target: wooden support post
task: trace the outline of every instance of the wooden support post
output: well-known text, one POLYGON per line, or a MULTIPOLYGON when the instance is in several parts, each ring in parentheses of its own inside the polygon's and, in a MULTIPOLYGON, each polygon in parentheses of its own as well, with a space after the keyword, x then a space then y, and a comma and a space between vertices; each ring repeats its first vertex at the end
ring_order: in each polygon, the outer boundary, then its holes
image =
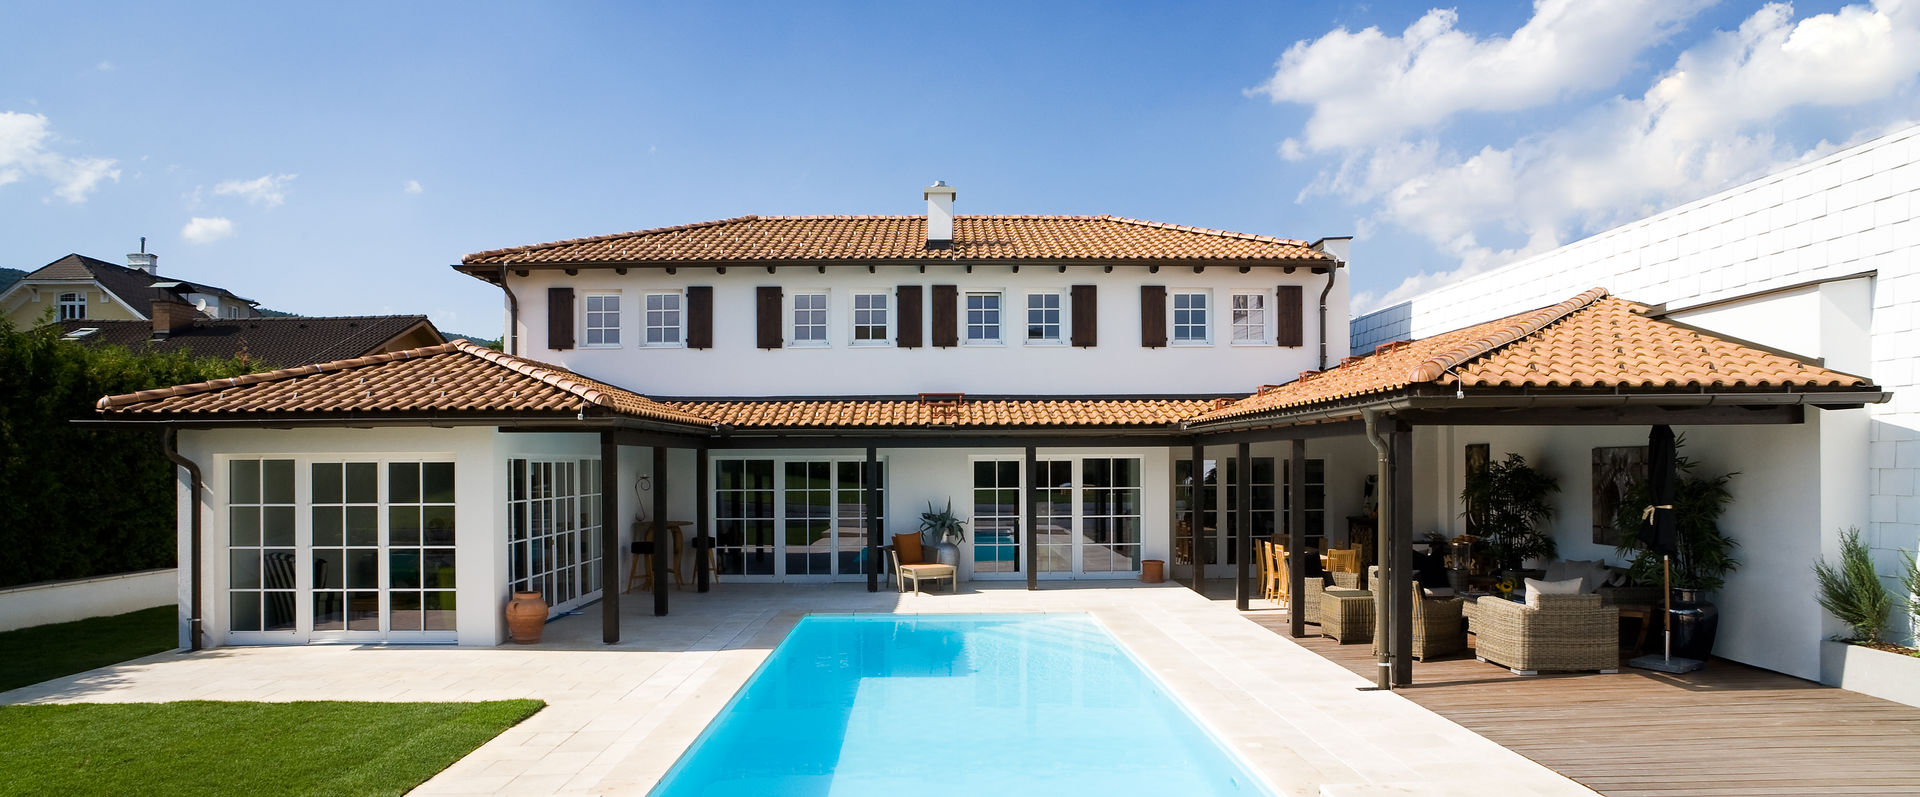
POLYGON ((711 529, 710 478, 710 450, 704 446, 697 449, 696 478, 696 542, 694 548, 694 561, 696 592, 705 593, 710 591, 710 571, 714 554, 711 529))
POLYGON ((1206 587, 1205 580, 1206 557, 1203 542, 1202 507, 1205 500, 1204 466, 1205 450, 1203 445, 1196 440, 1191 448, 1190 491, 1188 522, 1190 532, 1189 547, 1192 570, 1192 589, 1204 596, 1206 587))
POLYGON ((619 496, 618 449, 613 433, 609 431, 600 433, 601 480, 600 489, 600 544, 602 551, 601 577, 603 640, 604 644, 617 644, 620 640, 620 565, 622 558, 618 539, 619 519, 618 500, 619 496))
POLYGON ((1252 558, 1251 530, 1252 479, 1251 442, 1240 442, 1237 449, 1237 483, 1235 487, 1237 498, 1235 539, 1231 542, 1237 547, 1235 601, 1237 610, 1246 611, 1250 608, 1252 581, 1249 562, 1252 558))
MULTIPOLYGON (((1306 531, 1304 527, 1306 494, 1305 484, 1306 440, 1296 439, 1291 441, 1291 458, 1287 488, 1289 492, 1287 557, 1288 555, 1288 583, 1290 635, 1294 638, 1304 638, 1306 617, 1302 608, 1306 603, 1305 591, 1308 587, 1304 576, 1306 531)), ((1313 586, 1317 589, 1320 585, 1317 581, 1313 586)))
POLYGON ((1413 486, 1413 430, 1402 424, 1393 436, 1394 501, 1394 525, 1392 547, 1382 551, 1382 560, 1391 550, 1392 568, 1388 588, 1392 604, 1391 649, 1393 656, 1393 682, 1396 687, 1410 685, 1412 681, 1411 639, 1412 635, 1412 572, 1413 486))
POLYGON ((653 524, 652 537, 654 545, 654 554, 652 558, 654 586, 654 616, 664 616, 668 614, 669 569, 674 553, 672 543, 673 536, 668 525, 669 507, 668 448, 656 444, 653 448, 653 524))
POLYGON ((1022 492, 1023 504, 1023 546, 1028 590, 1038 590, 1037 519, 1037 501, 1040 475, 1037 458, 1037 447, 1025 446, 1024 480, 1028 488, 1022 492))
POLYGON ((880 474, 876 447, 867 447, 863 478, 865 488, 866 518, 868 534, 868 541, 865 572, 868 592, 878 592, 883 540, 883 532, 880 521, 880 474))

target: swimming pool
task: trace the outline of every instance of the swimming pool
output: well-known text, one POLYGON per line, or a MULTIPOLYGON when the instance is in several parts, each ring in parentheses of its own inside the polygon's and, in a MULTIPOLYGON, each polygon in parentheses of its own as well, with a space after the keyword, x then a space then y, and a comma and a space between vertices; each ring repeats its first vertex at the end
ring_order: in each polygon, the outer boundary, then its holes
POLYGON ((725 795, 1048 795, 1269 795, 1268 791, 1179 705, 1098 623, 1085 614, 1018 615, 810 616, 803 619, 652 791, 662 797, 725 795))

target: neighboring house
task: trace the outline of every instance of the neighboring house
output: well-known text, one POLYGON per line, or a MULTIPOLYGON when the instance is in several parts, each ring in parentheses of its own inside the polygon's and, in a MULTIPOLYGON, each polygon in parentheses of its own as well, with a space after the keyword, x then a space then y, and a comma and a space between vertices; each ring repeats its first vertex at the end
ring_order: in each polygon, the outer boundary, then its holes
MULTIPOLYGON (((1100 216, 953 216, 951 187, 928 187, 928 216, 749 217, 476 253, 455 268, 501 287, 508 307, 507 354, 461 342, 101 399, 104 422, 169 426, 199 476, 182 478, 183 641, 218 645, 382 640, 494 645, 506 638, 501 609, 511 589, 539 590, 557 613, 599 598, 608 641, 618 639, 619 597, 638 520, 688 521, 693 538, 711 536, 722 583, 866 581, 886 534, 915 531, 924 507, 951 502, 970 530, 958 553, 963 581, 1137 578, 1150 559, 1193 581, 1236 575, 1249 538, 1293 534, 1314 546, 1365 541, 1368 479, 1392 453, 1383 491, 1397 540, 1440 526, 1458 447, 1486 427, 1536 440, 1570 428, 1625 445, 1655 422, 1689 428, 1690 453, 1734 443, 1764 451, 1767 483, 1786 476, 1828 425, 1848 423, 1885 395, 1865 380, 1691 329, 1605 291, 1571 291, 1469 332, 1346 359, 1346 238, 1302 241, 1100 216)), ((658 580, 653 611, 668 610, 668 580, 658 580)))
POLYGON ((69 254, 27 274, 0 292, 0 314, 21 328, 36 326, 45 320, 152 321, 151 308, 155 302, 182 303, 201 317, 231 319, 257 318, 257 303, 218 287, 164 277, 158 273, 158 255, 144 252, 129 254, 127 267, 76 254, 69 254))
MULTIPOLYGON (((1544 304, 1598 284, 1654 307, 1653 315, 1871 380, 1891 392, 1891 399, 1859 411, 1814 413, 1802 429, 1764 429, 1731 436, 1689 430, 1685 452, 1708 473, 1739 471, 1723 529, 1740 542, 1741 567, 1718 598, 1724 614, 1721 654, 1811 679, 1818 672, 1818 641, 1846 630, 1815 605, 1812 563, 1821 556, 1837 559, 1839 533, 1854 526, 1875 549, 1878 569, 1898 595, 1899 550, 1920 547, 1920 291, 1920 126, 1870 141, 1495 270, 1460 279, 1407 302, 1353 319, 1354 353, 1364 353, 1390 341, 1427 337, 1544 304)), ((1644 443, 1644 434, 1630 430, 1555 431, 1457 428, 1417 509, 1422 523, 1452 534, 1461 532, 1459 445, 1490 441, 1495 456, 1514 450, 1560 474, 1560 548, 1570 558, 1618 557, 1581 533, 1592 521, 1590 450, 1595 447, 1644 443)))
POLYGON ((271 368, 360 357, 446 343, 446 339, 426 316, 260 317, 241 319, 216 319, 201 317, 179 304, 173 313, 163 307, 152 314, 155 321, 68 320, 59 323, 65 338, 89 345, 118 345, 137 351, 171 352, 184 350, 195 357, 243 357, 271 368))

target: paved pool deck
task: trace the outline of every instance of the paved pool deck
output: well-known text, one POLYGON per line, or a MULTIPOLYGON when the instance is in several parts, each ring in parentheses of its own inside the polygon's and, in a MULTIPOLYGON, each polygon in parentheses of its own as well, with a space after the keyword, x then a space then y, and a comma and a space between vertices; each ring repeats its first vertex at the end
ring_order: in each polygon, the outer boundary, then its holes
POLYGON ((355 645, 217 649, 193 653, 165 653, 0 694, 0 703, 169 701, 182 699, 428 701, 540 698, 550 706, 423 784, 415 794, 643 794, 658 780, 802 616, 809 613, 1091 612, 1258 774, 1280 794, 1356 797, 1371 795, 1593 795, 1593 791, 1396 694, 1376 691, 1358 675, 1240 616, 1229 602, 1210 601, 1182 586, 1060 581, 1030 592, 1021 584, 964 584, 958 594, 867 593, 863 585, 716 585, 712 593, 675 592, 669 617, 653 617, 650 599, 636 594, 623 601, 622 644, 603 645, 597 607, 551 622, 541 645, 474 648, 355 645))

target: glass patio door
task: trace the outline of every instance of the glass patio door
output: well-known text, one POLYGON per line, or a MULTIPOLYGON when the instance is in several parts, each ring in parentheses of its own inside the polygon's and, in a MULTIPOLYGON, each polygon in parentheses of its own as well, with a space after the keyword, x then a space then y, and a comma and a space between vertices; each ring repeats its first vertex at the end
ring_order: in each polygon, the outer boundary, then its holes
POLYGON ((552 613, 564 612, 597 596, 602 588, 600 523, 600 460, 515 458, 510 460, 509 518, 510 578, 514 590, 541 592, 552 613))
POLYGON ((1085 457, 1037 460, 1031 491, 1025 496, 1020 488, 1023 463, 1018 460, 976 460, 973 464, 972 519, 974 577, 986 579, 1024 576, 1026 539, 1022 531, 1023 501, 1033 501, 1036 573, 1044 577, 1100 576, 1139 572, 1142 542, 1142 497, 1141 460, 1134 457, 1085 457))
MULTIPOLYGON (((864 459, 716 459, 714 510, 717 563, 722 575, 761 576, 780 581, 848 581, 864 579, 868 530, 864 459)), ((881 462, 879 488, 884 508, 885 465, 881 462)))

